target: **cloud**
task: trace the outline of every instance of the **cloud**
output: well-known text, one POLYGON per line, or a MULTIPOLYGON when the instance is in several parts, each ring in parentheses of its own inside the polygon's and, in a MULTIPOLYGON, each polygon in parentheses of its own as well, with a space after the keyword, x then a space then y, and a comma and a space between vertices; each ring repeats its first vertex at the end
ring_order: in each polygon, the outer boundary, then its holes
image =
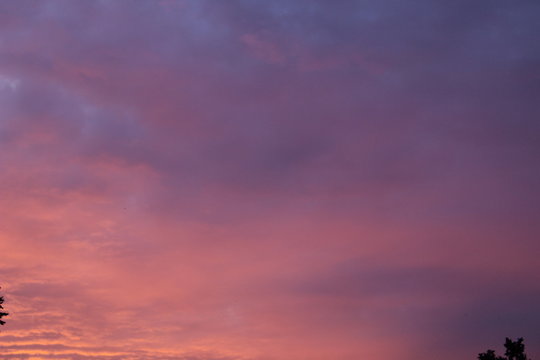
POLYGON ((474 355, 506 336, 534 337, 538 238, 536 189, 539 173, 536 165, 539 109, 534 95, 538 87, 537 3, 397 1, 245 1, 223 2, 199 1, 118 2, 22 1, 0 3, 0 251, 3 255, 0 277, 10 318, 1 335, 6 358, 127 359, 241 359, 438 358, 474 355))

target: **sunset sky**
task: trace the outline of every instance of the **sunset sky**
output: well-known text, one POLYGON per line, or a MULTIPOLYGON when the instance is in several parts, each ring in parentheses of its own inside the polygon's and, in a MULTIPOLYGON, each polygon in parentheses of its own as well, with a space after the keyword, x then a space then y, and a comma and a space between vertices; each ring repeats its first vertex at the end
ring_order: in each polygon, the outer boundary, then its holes
POLYGON ((0 331, 0 358, 8 360, 441 360, 472 359, 490 347, 501 353, 504 337, 524 337, 528 355, 540 359, 540 0, 1 0, 0 5, 0 291, 9 315, 0 331))

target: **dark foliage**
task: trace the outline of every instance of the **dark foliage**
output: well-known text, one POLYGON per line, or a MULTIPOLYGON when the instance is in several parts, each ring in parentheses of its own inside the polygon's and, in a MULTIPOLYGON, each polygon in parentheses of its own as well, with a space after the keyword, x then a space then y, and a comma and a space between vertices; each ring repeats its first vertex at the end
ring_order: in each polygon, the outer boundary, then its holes
POLYGON ((5 323, 6 322, 2 320, 3 317, 8 315, 8 313, 1 311, 3 308, 2 304, 4 303, 4 298, 1 296, 0 295, 0 325, 4 325, 5 323))
POLYGON ((478 360, 532 360, 528 358, 524 351, 525 347, 523 343, 523 338, 518 338, 515 342, 508 338, 507 337, 504 345, 506 350, 505 352, 505 356, 497 356, 494 350, 487 350, 486 352, 478 354, 478 360))

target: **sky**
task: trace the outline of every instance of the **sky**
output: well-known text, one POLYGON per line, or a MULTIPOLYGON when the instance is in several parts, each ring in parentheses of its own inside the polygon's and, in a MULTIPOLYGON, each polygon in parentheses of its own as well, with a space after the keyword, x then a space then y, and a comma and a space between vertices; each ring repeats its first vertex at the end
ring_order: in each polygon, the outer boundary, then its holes
POLYGON ((540 358, 540 166, 540 3, 536 0, 407 0, 6 0, 0 2, 0 291, 9 315, 0 331, 0 352, 5 360, 309 360, 472 359, 490 347, 501 353, 505 337, 524 337, 528 355, 540 358))

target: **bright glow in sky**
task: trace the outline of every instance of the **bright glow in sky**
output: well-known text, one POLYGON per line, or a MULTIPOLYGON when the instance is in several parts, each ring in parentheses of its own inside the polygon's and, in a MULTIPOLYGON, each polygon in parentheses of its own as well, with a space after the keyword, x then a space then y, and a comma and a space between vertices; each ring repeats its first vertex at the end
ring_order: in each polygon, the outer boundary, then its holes
POLYGON ((0 334, 2 359, 209 360, 474 359, 479 352, 501 345, 505 337, 524 337, 529 356, 540 357, 540 254, 539 187, 540 1, 328 0, 126 0, 104 1, 66 0, 4 0, 0 4, 0 283, 10 315, 0 334))

